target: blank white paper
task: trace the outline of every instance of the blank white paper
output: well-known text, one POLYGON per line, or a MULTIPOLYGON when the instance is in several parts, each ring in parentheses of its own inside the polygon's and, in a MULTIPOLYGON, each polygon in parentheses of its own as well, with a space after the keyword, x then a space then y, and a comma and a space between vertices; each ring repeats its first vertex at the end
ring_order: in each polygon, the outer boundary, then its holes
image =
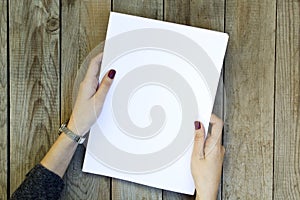
POLYGON ((194 134, 194 120, 200 120, 207 130, 219 79, 228 40, 228 35, 224 33, 193 27, 111 12, 108 26, 101 70, 100 80, 109 69, 115 69, 117 72, 104 104, 102 112, 90 132, 83 168, 84 172, 108 176, 158 188, 188 194, 194 194, 195 188, 191 174, 190 165, 194 134))

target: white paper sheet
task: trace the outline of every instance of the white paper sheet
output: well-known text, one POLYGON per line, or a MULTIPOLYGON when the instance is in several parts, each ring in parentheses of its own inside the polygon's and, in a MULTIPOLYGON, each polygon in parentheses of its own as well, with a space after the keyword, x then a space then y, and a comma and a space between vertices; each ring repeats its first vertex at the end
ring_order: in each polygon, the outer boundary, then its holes
POLYGON ((194 120, 200 120, 207 130, 217 87, 225 53, 228 40, 228 34, 198 28, 111 12, 108 26, 100 79, 110 69, 116 69, 117 73, 106 99, 100 116, 90 132, 83 168, 85 172, 108 176, 180 193, 193 194, 195 189, 190 170, 190 162, 194 133, 194 120))

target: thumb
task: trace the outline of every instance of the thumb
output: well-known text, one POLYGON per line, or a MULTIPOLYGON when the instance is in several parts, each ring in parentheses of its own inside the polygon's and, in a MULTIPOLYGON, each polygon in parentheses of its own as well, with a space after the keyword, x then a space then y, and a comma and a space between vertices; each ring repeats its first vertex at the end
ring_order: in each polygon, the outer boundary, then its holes
POLYGON ((115 76, 116 72, 114 69, 110 69, 103 78, 99 86, 95 95, 95 99, 98 105, 101 105, 101 108, 103 104, 106 96, 109 90, 115 76))
POLYGON ((204 126, 198 121, 196 121, 194 122, 195 126, 195 135, 194 140, 193 155, 199 157, 199 159, 203 159, 205 155, 204 149, 205 139, 205 135, 204 126))

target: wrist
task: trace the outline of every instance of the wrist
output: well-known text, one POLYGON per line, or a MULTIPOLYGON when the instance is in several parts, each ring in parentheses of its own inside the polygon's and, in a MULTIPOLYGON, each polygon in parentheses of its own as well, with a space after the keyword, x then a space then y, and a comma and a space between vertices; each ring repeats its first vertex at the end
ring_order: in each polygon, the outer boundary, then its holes
POLYGON ((79 144, 64 133, 62 134, 60 134, 57 141, 58 142, 61 144, 62 144, 67 148, 73 147, 78 145, 79 144))
POLYGON ((210 191, 208 190, 204 192, 199 192, 201 191, 196 189, 196 196, 195 200, 216 200, 217 198, 217 192, 210 191))
POLYGON ((71 115, 71 117, 67 124, 67 128, 77 135, 81 137, 83 137, 87 131, 83 130, 83 129, 82 125, 78 122, 76 120, 76 123, 74 119, 71 115))
POLYGON ((59 134, 60 136, 63 132, 64 134, 64 135, 68 136, 70 139, 79 144, 82 144, 85 140, 85 138, 80 135, 73 132, 72 130, 72 126, 68 125, 65 124, 67 123, 63 123, 59 129, 59 134))
POLYGON ((75 126, 70 122, 69 121, 66 127, 71 131, 77 135, 79 136, 83 136, 82 135, 78 130, 76 127, 77 126, 75 126))
POLYGON ((41 161, 40 164, 49 170, 53 172, 61 177, 63 177, 63 176, 70 161, 78 145, 79 144, 75 142, 66 135, 65 134, 61 134, 50 149, 49 151, 41 161))
POLYGON ((195 200, 216 200, 216 196, 215 198, 199 195, 196 195, 196 196, 195 200))

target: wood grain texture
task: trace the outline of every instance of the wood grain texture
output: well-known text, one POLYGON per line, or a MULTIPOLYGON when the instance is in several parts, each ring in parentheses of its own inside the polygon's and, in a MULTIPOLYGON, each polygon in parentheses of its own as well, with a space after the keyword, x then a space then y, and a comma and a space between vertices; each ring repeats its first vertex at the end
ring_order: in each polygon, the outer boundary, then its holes
POLYGON ((25 177, 26 173, 36 164, 39 163, 54 141, 57 136, 56 130, 59 125, 59 84, 60 80, 59 61, 59 4, 58 0, 50 1, 27 1, 11 0, 9 3, 9 11, 10 59, 10 125, 10 185, 10 190, 12 193, 25 177))
POLYGON ((200 0, 194 1, 196 0, 165 0, 164 20, 177 23, 182 24, 203 28, 210 29, 223 32, 224 30, 224 0, 217 1, 217 0, 210 1, 200 0))
POLYGON ((163 0, 117 0, 113 0, 112 11, 128 14, 155 19, 158 19, 162 20, 163 18, 163 0))
POLYGON ((114 179, 112 181, 112 200, 121 200, 125 199, 138 200, 142 199, 142 200, 146 199, 157 200, 161 200, 162 198, 162 190, 134 183, 122 180, 114 179))
MULTIPOLYGON (((84 0, 86 1, 76 0, 70 1, 62 0, 62 56, 62 63, 61 67, 62 71, 61 75, 62 79, 61 85, 62 89, 61 94, 61 117, 62 121, 66 120, 70 117, 72 109, 72 94, 75 78, 80 65, 91 50, 101 42, 105 37, 107 23, 110 10, 110 0, 103 0, 99 1, 93 0, 84 0)), ((110 199, 110 178, 103 177, 84 173, 81 170, 85 151, 85 147, 79 147, 76 152, 64 178, 66 185, 65 189, 63 192, 61 199, 110 199)))
POLYGON ((226 106, 226 121, 224 129, 224 138, 226 153, 223 171, 223 187, 222 191, 224 199, 272 199, 273 156, 274 90, 275 36, 276 1, 270 0, 226 0, 226 31, 230 36, 228 52, 226 60, 225 79, 225 85, 227 97, 226 106))
POLYGON ((277 0, 277 19, 276 66, 276 76, 275 121, 275 142, 274 146, 275 150, 274 161, 274 199, 300 199, 300 116, 300 0, 277 0))
MULTIPOLYGON (((277 17, 276 13, 276 1, 270 0, 225 0, 218 1, 186 0, 113 0, 113 10, 120 12, 222 31, 224 30, 230 34, 229 45, 224 73, 226 92, 226 98, 222 99, 222 92, 217 94, 214 112, 225 116, 224 139, 226 150, 223 179, 222 199, 273 199, 300 199, 300 135, 300 34, 300 0, 277 0, 277 17)), ((25 177, 26 173, 43 157, 53 143, 57 136, 56 132, 60 122, 69 118, 72 108, 72 89, 79 66, 91 49, 104 39, 105 35, 111 0, 66 0, 38 1, 0 0, 0 166, 0 199, 8 199, 7 188, 12 193, 25 177), (11 161, 10 170, 10 185, 7 187, 7 158, 11 161), (7 157, 7 134, 10 134, 10 158, 7 157), (7 46, 7 31, 9 32, 10 47, 7 46), (59 2, 61 2, 61 26, 60 25, 59 2), (60 47, 59 31, 62 35, 60 47), (9 1, 9 11, 5 8, 9 1), (9 92, 10 102, 6 101, 9 92), (59 64, 61 55, 61 72, 59 64), (10 62, 10 70, 6 70, 10 62), (6 133, 8 127, 11 133, 6 133), (8 108, 11 116, 7 115, 8 108), (8 20, 10 25, 7 30, 8 20)), ((85 148, 79 146, 65 177, 66 186, 61 199, 166 199, 174 200, 183 199, 194 199, 192 197, 118 180, 102 177, 81 172, 85 148)))
POLYGON ((73 82, 74 82, 78 69, 85 58, 92 49, 105 39, 107 24, 111 5, 109 0, 100 1, 90 0, 81 1, 77 0, 71 1, 63 0, 62 3, 62 48, 61 46, 62 54, 62 119, 65 120, 69 118, 72 110, 72 106, 69 101, 72 93, 73 82))
MULTIPOLYGON (((192 0, 187 1, 185 0, 165 0, 165 9, 164 14, 166 22, 167 21, 198 27, 220 31, 224 31, 224 0, 218 0, 208 1, 200 0, 196 1, 192 0)), ((217 92, 213 112, 222 118, 223 118, 223 75, 221 75, 220 81, 217 92)), ((179 194, 167 191, 164 191, 163 199, 171 199, 169 200, 178 199, 194 199, 194 196, 186 195, 179 194)))
MULTIPOLYGON (((129 14, 145 17, 163 20, 163 0, 147 0, 143 1, 137 0, 113 0, 113 11, 129 14)), ((146 186, 135 184, 130 182, 113 179, 112 182, 112 199, 114 200, 133 199, 131 200, 140 199, 162 199, 162 190, 148 187, 146 186)))
POLYGON ((0 0, 0 114, 1 112, 0 119, 0 175, 0 199, 7 199, 7 138, 8 134, 7 129, 8 124, 7 123, 9 118, 7 114, 7 87, 8 87, 7 82, 7 71, 8 67, 7 62, 7 1, 3 0, 0 0))

